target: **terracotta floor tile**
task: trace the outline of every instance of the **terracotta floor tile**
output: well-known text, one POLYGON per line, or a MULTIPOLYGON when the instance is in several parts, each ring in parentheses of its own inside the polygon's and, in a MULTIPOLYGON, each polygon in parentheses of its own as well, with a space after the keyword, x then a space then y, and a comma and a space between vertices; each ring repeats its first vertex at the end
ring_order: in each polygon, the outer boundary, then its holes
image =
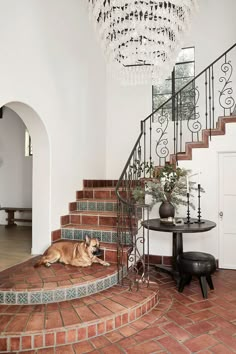
POLYGON ((129 325, 128 325, 126 326, 125 326, 119 329, 119 331, 124 337, 128 337, 132 335, 137 332, 137 330, 133 328, 129 325))
POLYGON ((212 323, 206 321, 202 321, 197 323, 196 324, 185 327, 185 330, 192 334, 193 336, 197 336, 204 333, 208 333, 212 330, 216 328, 214 324, 214 320, 213 319, 212 323))
POLYGON ((163 349, 167 350, 167 353, 170 354, 189 354, 189 350, 187 348, 180 344, 176 341, 170 337, 166 336, 158 340, 158 341, 161 345, 163 348, 163 349))
POLYGON ((173 311, 169 311, 167 316, 168 316, 169 319, 177 323, 178 325, 183 326, 187 325, 192 323, 191 319, 188 317, 182 316, 179 312, 172 310, 173 311))
POLYGON ((214 338, 215 338, 220 341, 227 345, 230 348, 235 351, 236 351, 236 338, 230 335, 226 332, 223 330, 219 330, 213 334, 214 338))
POLYGON ((185 346, 192 352, 198 352, 198 351, 206 349, 219 343, 218 341, 211 336, 207 335, 208 334, 204 334, 189 340, 185 342, 185 346))
POLYGON ((84 322, 97 319, 99 317, 88 307, 84 307, 84 306, 82 307, 78 307, 75 309, 77 313, 79 316, 81 322, 84 322))
POLYGON ((124 352, 124 351, 115 345, 113 345, 115 344, 108 346, 102 349, 101 348, 101 353, 106 354, 121 354, 121 353, 123 354, 124 352))
POLYGON ((84 341, 86 342, 78 343, 74 344, 73 347, 75 353, 78 354, 83 354, 88 353, 93 350, 94 350, 94 348, 92 344, 88 341, 84 341))
POLYGON ((181 342, 182 342, 190 338, 191 336, 188 332, 180 327, 174 323, 170 323, 162 327, 163 329, 169 333, 177 340, 181 342))
POLYGON ((200 311, 200 312, 188 315, 186 316, 194 322, 203 321, 201 320, 206 320, 208 319, 216 316, 216 314, 208 310, 202 310, 204 311, 200 311))
POLYGON ((76 324, 80 323, 81 321, 81 320, 78 315, 75 309, 61 309, 61 314, 64 327, 65 326, 76 324))
POLYGON ((229 348, 222 344, 218 344, 218 345, 211 347, 211 352, 215 354, 232 354, 236 352, 229 349, 229 348))
POLYGON ((107 345, 110 345, 110 343, 108 339, 104 336, 99 336, 90 340, 94 347, 97 348, 101 348, 107 345))
POLYGON ((162 348, 160 344, 159 343, 152 340, 146 342, 141 344, 137 344, 131 347, 132 348, 127 348, 126 351, 127 354, 147 354, 159 352, 162 348))
POLYGON ((120 340, 124 338, 124 337, 120 332, 116 330, 117 331, 113 331, 106 334, 105 337, 112 343, 118 342, 120 340))

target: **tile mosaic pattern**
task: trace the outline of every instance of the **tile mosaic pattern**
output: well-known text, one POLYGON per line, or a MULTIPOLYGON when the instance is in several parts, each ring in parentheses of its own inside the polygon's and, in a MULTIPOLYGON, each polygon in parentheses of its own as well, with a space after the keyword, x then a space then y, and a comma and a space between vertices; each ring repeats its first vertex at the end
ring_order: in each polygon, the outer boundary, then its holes
POLYGON ((99 264, 94 264, 88 268, 78 268, 61 264, 55 264, 48 268, 43 267, 35 268, 33 266, 38 256, 23 263, 21 267, 12 267, 0 273, 0 304, 11 305, 27 305, 46 304, 68 300, 76 299, 105 290, 118 283, 117 268, 116 264, 106 267, 99 264))
POLYGON ((109 201, 111 202, 103 201, 92 201, 88 200, 86 201, 77 201, 77 210, 80 211, 99 211, 116 212, 117 210, 117 202, 115 201, 109 201))
MULTIPOLYGON (((84 240, 86 235, 88 235, 92 237, 98 237, 101 242, 110 243, 116 243, 117 241, 117 232, 113 231, 105 231, 94 229, 79 229, 79 225, 78 228, 62 228, 61 233, 61 238, 64 239, 80 240, 84 240)), ((124 242, 128 245, 131 244, 131 236, 129 232, 125 232, 127 233, 123 233, 123 238, 124 242)))

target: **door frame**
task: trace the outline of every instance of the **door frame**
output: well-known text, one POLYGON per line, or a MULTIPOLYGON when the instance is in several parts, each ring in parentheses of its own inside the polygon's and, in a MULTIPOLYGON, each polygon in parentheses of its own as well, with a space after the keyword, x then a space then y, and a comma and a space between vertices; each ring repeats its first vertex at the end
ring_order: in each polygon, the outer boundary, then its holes
POLYGON ((232 151, 224 151, 218 152, 218 226, 219 224, 218 231, 219 235, 218 236, 218 254, 219 268, 227 269, 231 269, 236 269, 236 265, 235 268, 232 268, 232 266, 229 268, 229 264, 228 267, 224 264, 222 264, 223 260, 223 221, 221 221, 219 213, 223 210, 223 193, 222 189, 223 185, 222 177, 222 170, 221 168, 224 156, 234 154, 236 155, 236 150, 232 151))

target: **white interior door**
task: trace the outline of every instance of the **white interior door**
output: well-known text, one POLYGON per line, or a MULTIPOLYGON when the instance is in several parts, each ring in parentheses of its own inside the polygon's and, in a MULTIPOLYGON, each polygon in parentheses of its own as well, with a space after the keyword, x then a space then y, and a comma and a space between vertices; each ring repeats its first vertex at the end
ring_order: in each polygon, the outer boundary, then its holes
POLYGON ((236 269, 236 151, 231 153, 220 153, 219 156, 219 234, 219 267, 229 269, 236 269))

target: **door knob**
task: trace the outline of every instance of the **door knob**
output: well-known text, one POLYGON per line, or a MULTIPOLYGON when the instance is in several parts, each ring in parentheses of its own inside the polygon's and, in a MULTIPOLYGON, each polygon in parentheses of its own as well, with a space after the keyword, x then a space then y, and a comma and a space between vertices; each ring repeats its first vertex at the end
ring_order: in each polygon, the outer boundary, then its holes
POLYGON ((221 211, 220 210, 219 215, 222 219, 223 215, 223 212, 221 211))

